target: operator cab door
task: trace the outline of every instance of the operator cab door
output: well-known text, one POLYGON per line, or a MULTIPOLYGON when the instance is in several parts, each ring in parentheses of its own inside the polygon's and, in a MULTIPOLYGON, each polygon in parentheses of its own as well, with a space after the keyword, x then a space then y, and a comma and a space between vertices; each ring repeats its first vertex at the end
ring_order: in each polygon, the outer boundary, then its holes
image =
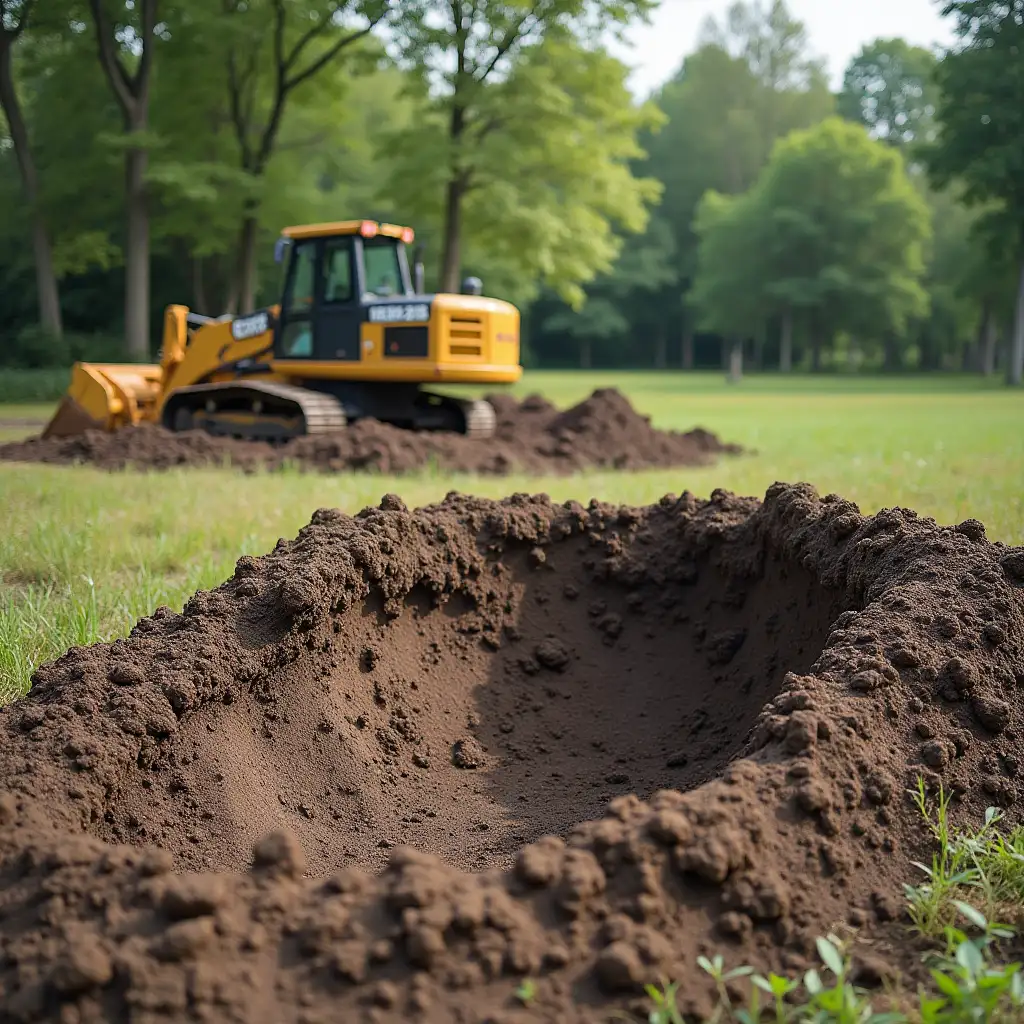
POLYGON ((355 238, 348 236, 305 240, 295 245, 286 281, 278 340, 278 358, 323 361, 358 361, 361 356, 361 336, 362 310, 358 297, 355 238))
POLYGON ((319 290, 313 321, 313 335, 314 357, 319 360, 332 361, 359 361, 361 357, 361 327, 363 312, 359 297, 359 286, 357 270, 357 241, 352 235, 322 239, 319 246, 320 272, 318 276, 319 290))

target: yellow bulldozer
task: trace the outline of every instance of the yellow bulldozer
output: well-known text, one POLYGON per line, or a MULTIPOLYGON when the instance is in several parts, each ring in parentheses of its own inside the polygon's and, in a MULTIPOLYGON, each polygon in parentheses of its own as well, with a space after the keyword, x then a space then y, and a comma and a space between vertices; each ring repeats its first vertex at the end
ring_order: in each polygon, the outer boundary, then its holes
POLYGON ((91 429, 110 431, 142 423, 158 423, 172 431, 203 430, 214 435, 279 442, 302 435, 333 432, 365 416, 414 430, 446 430, 486 439, 495 431, 495 412, 486 401, 459 399, 423 389, 427 384, 508 384, 520 379, 519 311, 511 304, 482 296, 479 280, 468 277, 461 294, 424 294, 422 262, 410 266, 407 248, 415 238, 411 228, 365 220, 286 227, 275 247, 275 260, 285 268, 281 303, 244 316, 208 318, 177 304, 166 309, 160 365, 75 363, 69 389, 42 436, 69 437, 91 429))

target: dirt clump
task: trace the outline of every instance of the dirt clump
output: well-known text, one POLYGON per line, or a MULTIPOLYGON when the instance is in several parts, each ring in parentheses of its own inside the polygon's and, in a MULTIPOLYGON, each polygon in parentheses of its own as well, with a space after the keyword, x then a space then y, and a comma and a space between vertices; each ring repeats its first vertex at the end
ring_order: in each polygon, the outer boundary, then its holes
POLYGON ((0 460, 65 464, 87 464, 114 471, 129 467, 162 470, 185 466, 235 466, 245 471, 276 470, 288 465, 315 472, 363 470, 404 475, 432 465, 444 470, 489 475, 516 473, 563 475, 590 468, 639 469, 711 464, 722 455, 741 453, 741 449, 700 428, 684 433, 657 430, 615 389, 602 389, 563 414, 540 396, 529 396, 521 402, 506 393, 488 396, 496 410, 499 425, 494 439, 481 440, 444 432, 414 432, 366 418, 337 433, 304 437, 279 445, 211 436, 201 431, 175 433, 149 423, 111 433, 92 431, 70 438, 36 438, 0 445, 0 460))
MULTIPOLYGON (((867 974, 901 909, 901 884, 928 843, 906 792, 919 776, 954 793, 964 818, 1019 800, 1018 749, 1024 717, 1024 552, 988 542, 979 523, 945 529, 904 509, 863 517, 851 502, 777 484, 762 503, 718 491, 706 502, 685 494, 643 509, 515 495, 498 503, 451 494, 441 505, 410 512, 395 495, 353 517, 322 509, 298 535, 261 558, 242 557, 224 585, 139 621, 127 639, 74 650, 36 672, 29 696, 0 713, 0 1018, 18 1021, 595 1021, 641 1006, 644 983, 678 979, 684 1013, 708 1013, 714 997, 695 957, 720 949, 728 961, 791 973, 810 964, 818 934, 856 924, 867 974), (535 982, 536 996, 523 1006, 514 994, 523 977, 535 982)), ((915 958, 902 944, 885 950, 893 971, 915 958)))

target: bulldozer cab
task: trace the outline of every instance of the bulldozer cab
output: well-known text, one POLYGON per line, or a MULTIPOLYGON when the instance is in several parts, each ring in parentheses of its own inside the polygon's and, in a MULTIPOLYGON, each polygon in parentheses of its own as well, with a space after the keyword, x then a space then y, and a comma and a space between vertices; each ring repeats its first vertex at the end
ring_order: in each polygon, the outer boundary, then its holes
POLYGON ((367 221, 286 229, 274 255, 285 265, 284 283, 274 347, 275 357, 282 360, 357 361, 361 358, 361 325, 368 315, 368 307, 379 300, 412 298, 414 291, 405 244, 413 239, 411 230, 367 221))

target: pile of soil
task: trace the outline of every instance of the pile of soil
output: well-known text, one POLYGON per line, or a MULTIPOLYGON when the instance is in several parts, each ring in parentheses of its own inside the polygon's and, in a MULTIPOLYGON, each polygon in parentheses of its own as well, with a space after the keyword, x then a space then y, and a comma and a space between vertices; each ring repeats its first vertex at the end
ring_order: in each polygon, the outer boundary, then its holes
POLYGON ((34 439, 0 445, 0 460, 65 464, 86 463, 105 469, 142 468, 161 470, 177 466, 233 465, 247 471, 277 469, 287 465, 320 472, 367 470, 396 474, 412 472, 432 465, 443 470, 502 476, 514 472, 563 475, 590 468, 630 470, 711 464, 722 454, 739 454, 739 446, 722 443, 715 435, 699 428, 685 433, 657 430, 616 389, 600 389, 576 406, 562 413, 540 396, 529 396, 521 402, 506 394, 488 396, 498 415, 497 437, 481 440, 444 432, 413 432, 369 419, 358 421, 339 433, 305 437, 280 445, 212 437, 201 431, 174 433, 149 423, 110 434, 93 430, 72 438, 34 439))
POLYGON ((920 776, 955 793, 962 821, 1019 798, 1024 706, 1024 551, 990 543, 976 520, 945 529, 902 509, 863 518, 849 501, 775 484, 762 503, 718 491, 705 503, 685 494, 645 508, 552 503, 544 496, 515 495, 499 503, 457 496, 412 513, 393 495, 354 517, 322 509, 299 534, 262 558, 243 557, 224 585, 139 621, 128 639, 73 650, 35 674, 30 695, 0 712, 0 1016, 13 1021, 601 1021, 644 1007, 643 983, 676 978, 685 1012, 708 1013, 714 994, 694 959, 721 949, 728 963, 791 972, 810 966, 816 935, 852 926, 859 979, 878 985, 893 967, 919 964, 900 927, 901 887, 928 844, 907 792, 920 776), (525 977, 536 993, 522 1004, 514 995, 525 977))

